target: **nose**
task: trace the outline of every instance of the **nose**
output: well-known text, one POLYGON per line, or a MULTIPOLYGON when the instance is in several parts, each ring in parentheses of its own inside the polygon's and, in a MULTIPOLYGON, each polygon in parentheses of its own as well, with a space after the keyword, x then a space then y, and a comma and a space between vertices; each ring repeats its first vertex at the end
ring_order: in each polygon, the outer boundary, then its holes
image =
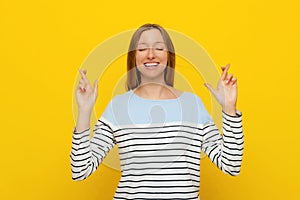
POLYGON ((148 54, 147 56, 149 59, 153 59, 155 56, 153 48, 148 48, 148 54))

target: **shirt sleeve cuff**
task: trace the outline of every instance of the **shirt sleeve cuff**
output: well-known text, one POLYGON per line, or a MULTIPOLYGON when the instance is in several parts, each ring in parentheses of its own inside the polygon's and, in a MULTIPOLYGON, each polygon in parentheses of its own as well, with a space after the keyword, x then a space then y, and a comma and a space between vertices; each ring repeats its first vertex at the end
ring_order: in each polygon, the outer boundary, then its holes
POLYGON ((86 132, 89 131, 90 127, 80 132, 77 132, 76 127, 74 127, 72 131, 74 134, 81 134, 86 132))
POLYGON ((228 114, 223 111, 222 112, 223 117, 226 119, 234 121, 241 118, 242 116, 242 112, 238 110, 236 110, 236 115, 235 116, 231 115, 228 114))

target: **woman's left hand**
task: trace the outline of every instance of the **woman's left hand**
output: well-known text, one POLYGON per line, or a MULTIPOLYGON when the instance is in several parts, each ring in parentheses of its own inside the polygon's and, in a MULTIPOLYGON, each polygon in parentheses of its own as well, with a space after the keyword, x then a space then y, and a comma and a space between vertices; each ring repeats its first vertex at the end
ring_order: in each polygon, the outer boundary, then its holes
POLYGON ((232 74, 228 74, 228 70, 231 64, 227 64, 225 67, 221 67, 222 71, 223 71, 217 86, 217 89, 214 89, 210 84, 206 83, 204 85, 206 86, 216 99, 221 105, 224 112, 230 115, 236 116, 236 111, 237 91, 237 80, 232 74))

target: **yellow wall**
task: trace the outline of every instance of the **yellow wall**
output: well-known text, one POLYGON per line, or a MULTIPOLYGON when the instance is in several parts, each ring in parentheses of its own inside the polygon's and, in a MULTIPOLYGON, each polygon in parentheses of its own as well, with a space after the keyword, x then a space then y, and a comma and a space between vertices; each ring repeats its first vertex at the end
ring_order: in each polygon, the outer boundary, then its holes
MULTIPOLYGON (((190 0, 177 2, 156 0, 148 1, 82 1, 52 1, 0 1, 0 53, 1 76, 0 80, 1 130, 1 172, 0 199, 111 199, 121 174, 103 165, 87 180, 74 183, 71 179, 69 156, 71 145, 71 132, 74 125, 72 102, 74 83, 78 76, 78 69, 84 60, 95 47, 106 39, 123 31, 133 29, 147 22, 159 23, 165 27, 181 32, 191 37, 204 47, 218 66, 231 63, 231 70, 238 78, 239 90, 238 107, 243 113, 245 140, 245 150, 241 174, 237 177, 231 177, 220 172, 207 158, 203 159, 201 170, 201 198, 207 200, 228 199, 232 200, 249 199, 299 199, 299 143, 299 83, 300 65, 298 60, 300 43, 299 34, 299 4, 296 0, 276 1, 266 0, 232 1, 221 0, 217 1, 190 0)), ((102 110, 104 105, 97 108, 102 110)))

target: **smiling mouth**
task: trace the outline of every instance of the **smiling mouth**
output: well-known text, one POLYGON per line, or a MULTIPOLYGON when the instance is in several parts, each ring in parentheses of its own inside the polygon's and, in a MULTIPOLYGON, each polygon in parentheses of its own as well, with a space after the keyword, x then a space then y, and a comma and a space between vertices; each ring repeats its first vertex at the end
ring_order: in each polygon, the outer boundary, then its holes
POLYGON ((155 62, 151 63, 144 63, 145 67, 156 67, 160 64, 158 62, 155 62))

